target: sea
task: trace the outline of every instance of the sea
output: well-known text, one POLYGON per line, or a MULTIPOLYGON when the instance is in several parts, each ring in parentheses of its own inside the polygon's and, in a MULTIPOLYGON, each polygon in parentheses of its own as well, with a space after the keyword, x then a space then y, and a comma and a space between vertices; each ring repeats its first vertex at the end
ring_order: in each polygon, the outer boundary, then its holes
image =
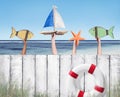
MULTIPOLYGON (((51 45, 51 41, 49 40, 31 40, 27 41, 27 55, 50 55, 52 54, 51 45)), ((19 40, 0 40, 0 55, 17 55, 21 54, 22 49, 23 47, 23 42, 19 40)), ((77 53, 75 54, 97 54, 97 41, 95 40, 82 40, 84 41, 80 41, 80 43, 78 47, 77 48, 77 53)), ((102 54, 120 54, 120 40, 103 40, 101 41, 102 43, 102 54)), ((58 53, 60 55, 65 54, 69 54, 71 55, 72 53, 73 41, 65 40, 56 40, 56 44, 58 53)))

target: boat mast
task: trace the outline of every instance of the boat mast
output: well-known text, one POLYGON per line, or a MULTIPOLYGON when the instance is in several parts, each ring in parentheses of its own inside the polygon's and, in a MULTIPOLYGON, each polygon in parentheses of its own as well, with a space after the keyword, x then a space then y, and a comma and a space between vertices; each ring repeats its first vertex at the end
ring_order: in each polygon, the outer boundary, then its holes
POLYGON ((55 29, 56 31, 55 26, 55 6, 53 6, 53 25, 54 23, 53 29, 54 33, 53 33, 52 37, 51 41, 52 39, 52 52, 55 56, 57 54, 57 50, 55 40, 55 35, 56 37, 55 33, 55 29))

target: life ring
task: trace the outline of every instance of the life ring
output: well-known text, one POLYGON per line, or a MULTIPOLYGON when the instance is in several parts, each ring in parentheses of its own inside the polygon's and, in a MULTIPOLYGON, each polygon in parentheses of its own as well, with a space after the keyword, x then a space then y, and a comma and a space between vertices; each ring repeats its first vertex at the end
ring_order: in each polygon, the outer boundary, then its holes
POLYGON ((76 82, 75 78, 76 79, 77 79, 79 75, 83 74, 83 72, 85 72, 91 74, 95 77, 95 82, 96 86, 95 84, 94 89, 90 90, 92 91, 85 92, 82 90, 78 89, 77 94, 76 92, 77 96, 78 97, 87 97, 91 96, 92 97, 92 95, 95 97, 104 96, 105 92, 106 82, 105 83, 105 78, 103 74, 100 70, 100 69, 95 66, 97 65, 91 64, 82 64, 76 67, 71 70, 70 70, 69 74, 72 78, 72 80, 75 84, 76 82))

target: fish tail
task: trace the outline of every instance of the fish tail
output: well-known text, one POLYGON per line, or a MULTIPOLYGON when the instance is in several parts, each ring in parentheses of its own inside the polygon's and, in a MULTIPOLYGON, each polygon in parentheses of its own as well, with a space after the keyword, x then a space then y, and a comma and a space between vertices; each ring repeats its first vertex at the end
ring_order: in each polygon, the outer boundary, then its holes
POLYGON ((16 31, 12 26, 12 32, 10 38, 14 38, 12 37, 16 36, 16 31))
POLYGON ((113 38, 114 38, 113 32, 114 28, 114 26, 112 27, 108 30, 108 35, 113 38))

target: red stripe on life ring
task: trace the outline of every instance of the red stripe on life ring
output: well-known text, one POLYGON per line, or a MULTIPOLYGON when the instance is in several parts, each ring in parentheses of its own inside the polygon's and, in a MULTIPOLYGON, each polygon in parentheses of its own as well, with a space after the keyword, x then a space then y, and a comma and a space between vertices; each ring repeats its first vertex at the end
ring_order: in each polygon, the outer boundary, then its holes
POLYGON ((96 67, 94 64, 92 64, 89 69, 88 71, 90 74, 94 74, 93 73, 96 67))
POLYGON ((78 74, 77 74, 71 70, 69 73, 69 75, 76 79, 78 76, 78 74))
POLYGON ((78 97, 83 97, 84 95, 84 91, 80 91, 78 95, 78 97))
POLYGON ((103 93, 104 92, 104 88, 96 85, 94 89, 101 93, 103 93))

